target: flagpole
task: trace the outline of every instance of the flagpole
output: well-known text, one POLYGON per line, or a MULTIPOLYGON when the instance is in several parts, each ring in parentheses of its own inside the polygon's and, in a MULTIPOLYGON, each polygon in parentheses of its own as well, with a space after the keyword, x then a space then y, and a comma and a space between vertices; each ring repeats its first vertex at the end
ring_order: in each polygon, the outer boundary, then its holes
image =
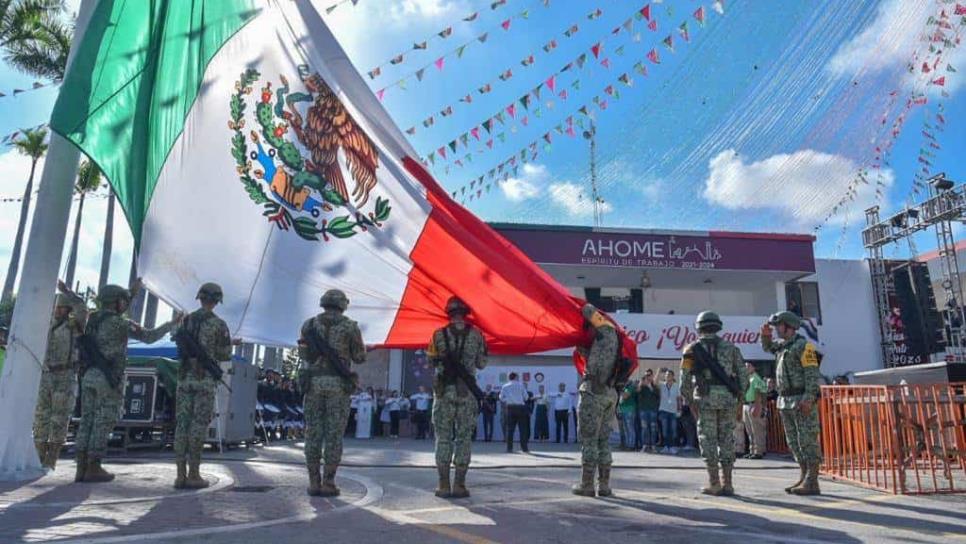
MULTIPOLYGON (((0 380, 0 459, 0 481, 33 479, 44 474, 32 438, 32 424, 49 328, 58 271, 62 255, 79 155, 77 148, 57 134, 52 133, 33 215, 7 347, 5 362, 0 380)), ((81 0, 68 60, 68 67, 88 25, 96 0, 81 0)))

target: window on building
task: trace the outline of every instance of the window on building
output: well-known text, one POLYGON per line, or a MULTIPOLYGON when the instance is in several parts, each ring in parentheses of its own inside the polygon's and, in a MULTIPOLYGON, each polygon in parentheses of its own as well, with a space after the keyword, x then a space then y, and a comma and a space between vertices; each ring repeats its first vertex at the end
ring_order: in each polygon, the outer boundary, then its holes
POLYGON ((599 309, 608 313, 620 312, 635 313, 643 313, 643 294, 641 289, 613 288, 585 288, 585 299, 599 309))
POLYGON ((816 324, 821 325, 822 321, 818 285, 816 282, 791 282, 786 284, 786 297, 787 309, 803 317, 815 320, 816 324))

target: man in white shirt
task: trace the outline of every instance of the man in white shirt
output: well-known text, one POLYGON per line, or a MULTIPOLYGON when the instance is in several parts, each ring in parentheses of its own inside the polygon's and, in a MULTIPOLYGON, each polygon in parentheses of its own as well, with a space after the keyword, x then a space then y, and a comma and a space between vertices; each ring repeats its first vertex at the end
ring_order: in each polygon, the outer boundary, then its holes
POLYGON ((529 453, 528 445, 530 421, 529 414, 526 405, 529 396, 523 385, 517 379, 518 375, 512 371, 509 375, 509 382, 503 385, 500 394, 500 401, 504 404, 507 424, 507 428, 505 434, 508 454, 513 452, 513 437, 515 428, 519 428, 521 451, 529 453))
POLYGON ((414 417, 414 421, 417 427, 416 439, 426 439, 428 432, 428 428, 430 404, 432 396, 426 392, 425 386, 420 385, 417 392, 410 397, 411 402, 415 409, 414 417))
POLYGON ((662 453, 678 454, 677 441, 677 430, 678 418, 681 412, 682 400, 680 389, 680 385, 676 383, 674 372, 668 369, 665 374, 665 382, 660 386, 661 396, 658 417, 661 426, 664 445, 662 453))
POLYGON ((566 383, 560 383, 558 387, 558 392, 550 394, 550 398, 554 412, 555 430, 555 439, 556 443, 561 443, 561 431, 563 435, 563 443, 569 443, 569 415, 573 405, 570 393, 566 392, 566 383))

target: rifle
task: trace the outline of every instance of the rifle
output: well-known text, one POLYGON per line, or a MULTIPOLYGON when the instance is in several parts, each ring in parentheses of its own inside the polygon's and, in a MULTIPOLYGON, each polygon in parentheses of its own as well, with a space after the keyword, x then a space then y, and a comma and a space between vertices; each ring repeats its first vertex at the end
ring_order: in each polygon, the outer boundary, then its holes
MULTIPOLYGON (((476 382, 475 376, 471 375, 467 369, 460 360, 462 357, 464 343, 459 343, 459 354, 455 353, 451 347, 449 337, 444 331, 443 335, 446 343, 447 356, 442 359, 444 364, 444 377, 451 377, 455 375, 455 378, 463 382, 478 402, 483 400, 485 395, 476 382)), ((467 327, 463 334, 464 341, 470 329, 467 327)))
MULTIPOLYGON (((201 363, 204 370, 216 380, 226 387, 229 392, 233 392, 231 388, 222 378, 223 372, 220 366, 200 344, 195 335, 189 332, 187 326, 182 325, 176 333, 173 338, 177 346, 180 358, 183 364, 189 359, 194 359, 201 363)), ((201 323, 197 323, 196 328, 200 328, 201 323)))
POLYGON ((706 350, 700 342, 693 345, 692 349, 697 365, 695 370, 699 370, 703 367, 709 370, 719 382, 726 386, 733 395, 740 397, 742 393, 739 386, 732 377, 726 374, 716 360, 711 358, 710 354, 706 350))
POLYGON ((313 324, 306 329, 306 340, 310 346, 323 357, 331 362, 334 370, 343 378, 354 383, 358 381, 358 375, 349 368, 335 349, 323 338, 318 333, 313 324))
POLYGON ((86 372, 92 368, 96 368, 100 370, 105 377, 109 385, 113 388, 117 387, 118 381, 112 370, 113 365, 103 354, 96 343, 96 338, 97 330, 104 318, 103 315, 98 315, 96 320, 92 320, 88 325, 84 333, 78 338, 78 344, 81 366, 81 375, 83 376, 86 372))

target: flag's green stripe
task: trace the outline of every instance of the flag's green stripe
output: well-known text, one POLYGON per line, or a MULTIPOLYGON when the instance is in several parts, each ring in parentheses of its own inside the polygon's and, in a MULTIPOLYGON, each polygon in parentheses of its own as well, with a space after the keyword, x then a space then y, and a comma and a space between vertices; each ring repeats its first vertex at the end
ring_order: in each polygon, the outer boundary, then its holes
POLYGON ((51 120, 52 129, 74 143, 103 170, 110 181, 126 214, 136 241, 140 242, 143 221, 160 171, 174 143, 183 131, 185 119, 200 89, 208 63, 226 41, 258 14, 254 0, 101 0, 98 4, 61 89, 51 120))

